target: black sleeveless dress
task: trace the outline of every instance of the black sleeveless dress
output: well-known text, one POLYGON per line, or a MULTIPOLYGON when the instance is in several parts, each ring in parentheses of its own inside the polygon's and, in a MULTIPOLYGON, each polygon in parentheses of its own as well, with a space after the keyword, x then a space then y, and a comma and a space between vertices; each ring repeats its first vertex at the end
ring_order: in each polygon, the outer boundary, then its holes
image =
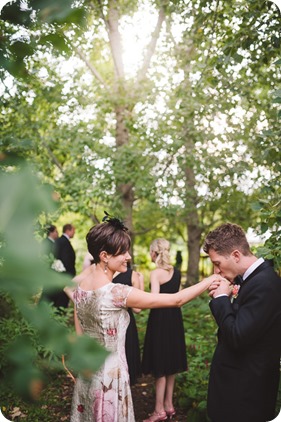
MULTIPOLYGON (((187 370, 187 361, 183 322, 181 308, 159 308, 151 310, 149 315, 144 343, 142 363, 142 370, 143 374, 151 374, 156 378, 183 372, 187 370)), ((171 279, 160 286, 160 293, 175 293, 179 291, 180 285, 181 274, 179 270, 175 268, 171 279)))
MULTIPOLYGON (((130 316, 130 321, 129 325, 127 329, 125 345, 126 356, 127 360, 128 368, 130 379, 130 385, 134 385, 137 381, 137 378, 141 376, 141 362, 139 341, 137 328, 135 319, 134 314, 131 308, 128 308, 128 312, 130 316)), ((132 286, 132 269, 128 268, 126 272, 118 274, 117 276, 113 278, 113 283, 118 283, 127 285, 132 286)))

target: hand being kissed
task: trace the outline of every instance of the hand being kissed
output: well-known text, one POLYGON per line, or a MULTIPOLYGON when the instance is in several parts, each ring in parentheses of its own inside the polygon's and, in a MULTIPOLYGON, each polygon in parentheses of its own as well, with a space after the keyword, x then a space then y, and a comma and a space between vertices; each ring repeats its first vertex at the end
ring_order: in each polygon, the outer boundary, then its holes
POLYGON ((213 298, 215 298, 220 295, 225 295, 230 296, 230 295, 232 291, 232 285, 230 281, 224 278, 221 278, 219 284, 220 285, 212 284, 209 288, 209 296, 213 298))

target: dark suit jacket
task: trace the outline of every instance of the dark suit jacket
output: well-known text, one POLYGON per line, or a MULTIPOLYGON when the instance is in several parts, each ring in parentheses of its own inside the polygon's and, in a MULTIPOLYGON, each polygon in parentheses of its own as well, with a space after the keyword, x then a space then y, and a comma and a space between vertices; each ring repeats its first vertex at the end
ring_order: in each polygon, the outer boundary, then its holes
MULTIPOLYGON (((75 258, 75 252, 69 240, 66 236, 63 235, 55 241, 55 246, 54 255, 56 259, 60 259, 64 265, 67 274, 70 274, 73 278, 76 274, 75 263, 76 256, 75 258)), ((61 307, 65 308, 68 307, 69 299, 65 292, 62 290, 56 290, 55 290, 43 296, 43 299, 49 301, 53 303, 55 307, 61 307)))
POLYGON ((75 263, 76 255, 75 257, 75 252, 69 240, 66 236, 63 235, 55 241, 55 256, 56 258, 61 260, 64 265, 65 269, 66 267, 66 272, 71 275, 74 276, 76 275, 75 263))
POLYGON ((281 345, 281 278, 277 275, 269 262, 265 261, 244 281, 240 288, 238 296, 232 303, 229 298, 225 296, 214 299, 210 302, 210 307, 219 328, 218 333, 218 343, 213 358, 210 374, 208 396, 208 414, 212 421, 219 422, 264 422, 273 420, 276 416, 275 410, 279 381, 281 345))
MULTIPOLYGON (((51 291, 44 288, 42 293, 41 300, 42 300, 53 303, 56 308, 61 307, 65 308, 68 306, 69 300, 68 296, 65 293, 62 289, 55 289, 51 291)), ((42 240, 43 253, 49 256, 52 254, 54 258, 51 258, 50 267, 53 262, 56 257, 57 259, 57 254, 58 250, 57 245, 57 241, 53 242, 48 238, 46 238, 42 240)), ((70 244, 69 240, 63 236, 68 242, 70 244)), ((59 259, 61 259, 63 263, 63 261, 60 257, 59 259)), ((64 264, 66 268, 67 268, 65 264, 64 264)))
POLYGON ((54 242, 47 237, 42 240, 42 253, 49 256, 50 254, 54 255, 55 253, 55 242, 54 242))

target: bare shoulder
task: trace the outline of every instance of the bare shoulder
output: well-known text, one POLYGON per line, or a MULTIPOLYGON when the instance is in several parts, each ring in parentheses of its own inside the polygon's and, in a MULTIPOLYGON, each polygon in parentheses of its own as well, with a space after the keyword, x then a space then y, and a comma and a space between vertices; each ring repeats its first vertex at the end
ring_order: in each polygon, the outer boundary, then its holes
POLYGON ((151 282, 153 282, 153 280, 158 280, 156 281, 160 284, 162 284, 168 281, 171 277, 173 273, 173 268, 166 270, 168 269, 159 268, 157 268, 151 272, 151 282))
POLYGON ((73 282, 77 284, 83 289, 87 290, 92 288, 93 284, 93 281, 95 277, 94 273, 96 272, 92 270, 92 266, 90 267, 88 267, 85 269, 73 279, 73 282))
POLYGON ((150 277, 158 277, 162 275, 165 270, 162 269, 164 268, 156 268, 150 272, 150 277))

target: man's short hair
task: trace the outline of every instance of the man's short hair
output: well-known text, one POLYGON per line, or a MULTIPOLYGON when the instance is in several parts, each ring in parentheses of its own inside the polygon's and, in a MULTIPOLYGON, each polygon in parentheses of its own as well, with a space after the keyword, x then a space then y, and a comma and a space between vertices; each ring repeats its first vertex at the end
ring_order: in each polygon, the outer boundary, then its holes
POLYGON ((65 233, 67 231, 72 230, 73 226, 72 224, 65 224, 63 227, 63 233, 65 233))
POLYGON ((48 226, 47 227, 46 231, 48 236, 49 235, 51 234, 49 233, 52 233, 56 230, 56 226, 54 225, 50 225, 48 226))

